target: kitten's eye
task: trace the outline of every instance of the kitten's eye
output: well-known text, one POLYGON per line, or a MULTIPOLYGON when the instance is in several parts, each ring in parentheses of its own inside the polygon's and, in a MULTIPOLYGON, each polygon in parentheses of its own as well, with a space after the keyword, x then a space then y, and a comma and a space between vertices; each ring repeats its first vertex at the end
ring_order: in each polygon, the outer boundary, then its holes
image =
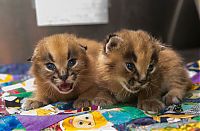
POLYGON ((47 63, 46 66, 48 69, 54 71, 56 68, 56 66, 52 63, 47 63))
POLYGON ((76 63, 76 59, 70 59, 68 62, 68 66, 69 68, 73 67, 76 63))
POLYGON ((148 71, 148 72, 152 72, 154 68, 154 64, 153 63, 149 64, 148 71))
POLYGON ((83 125, 83 122, 81 121, 78 122, 79 125, 83 125))
POLYGON ((126 67, 131 71, 134 71, 135 69, 135 67, 133 63, 126 63, 126 67))

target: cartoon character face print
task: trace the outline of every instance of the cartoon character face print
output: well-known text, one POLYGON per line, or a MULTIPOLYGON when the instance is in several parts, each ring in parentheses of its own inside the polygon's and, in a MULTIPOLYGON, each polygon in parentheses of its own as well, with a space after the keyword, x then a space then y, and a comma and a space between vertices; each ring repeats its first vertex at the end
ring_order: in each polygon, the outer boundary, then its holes
POLYGON ((112 124, 108 122, 100 112, 96 111, 89 113, 76 116, 74 116, 67 118, 60 122, 61 129, 66 131, 70 130, 68 131, 75 130, 91 130, 91 129, 93 130, 102 128, 106 126, 106 128, 111 128, 111 126, 112 124))
POLYGON ((83 114, 85 115, 76 116, 73 121, 72 124, 73 122, 74 127, 79 128, 91 128, 95 126, 94 118, 93 118, 92 114, 83 114))

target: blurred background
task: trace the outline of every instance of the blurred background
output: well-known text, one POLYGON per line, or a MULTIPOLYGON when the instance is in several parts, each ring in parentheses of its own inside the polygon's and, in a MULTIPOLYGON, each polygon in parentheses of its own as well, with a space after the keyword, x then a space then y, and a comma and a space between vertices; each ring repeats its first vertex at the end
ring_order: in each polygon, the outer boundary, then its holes
MULTIPOLYGON (((62 32, 74 33, 79 36, 93 39, 101 41, 105 38, 107 34, 117 31, 123 28, 134 29, 142 29, 147 31, 160 40, 165 43, 172 46, 175 49, 183 56, 186 62, 190 62, 195 60, 200 59, 200 13, 198 0, 128 0, 108 0, 108 6, 104 8, 108 8, 108 19, 101 23, 95 24, 86 23, 88 24, 69 24, 38 26, 37 19, 39 14, 37 14, 36 4, 34 0, 0 0, 0 64, 19 63, 25 63, 26 59, 30 57, 37 42, 39 40, 46 36, 57 33, 64 33, 62 32)), ((48 9, 48 4, 45 5, 48 9)))

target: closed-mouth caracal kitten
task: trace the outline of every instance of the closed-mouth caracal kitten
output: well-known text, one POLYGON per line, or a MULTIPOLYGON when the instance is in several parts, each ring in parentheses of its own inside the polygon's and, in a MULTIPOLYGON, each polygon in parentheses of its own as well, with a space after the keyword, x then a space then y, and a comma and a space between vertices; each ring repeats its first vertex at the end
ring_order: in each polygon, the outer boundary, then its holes
POLYGON ((100 96, 102 100, 106 95, 105 101, 109 96, 111 100, 113 97, 119 102, 126 102, 130 103, 137 99, 137 107, 146 111, 152 111, 157 112, 162 109, 167 105, 175 103, 179 103, 183 98, 186 92, 191 86, 191 82, 185 69, 182 59, 175 51, 170 48, 163 46, 160 41, 157 40, 147 33, 141 30, 136 31, 126 30, 122 30, 109 36, 102 50, 99 55, 98 59, 97 70, 97 81, 101 86, 103 88, 110 90, 110 94, 100 96))
POLYGON ((76 99, 73 106, 77 108, 89 106, 91 105, 91 101, 94 97, 96 88, 96 85, 93 78, 93 74, 95 67, 95 63, 98 52, 97 50, 100 49, 100 44, 94 41, 76 37, 75 35, 69 34, 57 34, 45 38, 38 42, 31 59, 32 63, 31 70, 30 68, 30 73, 34 76, 35 80, 35 84, 36 90, 32 98, 26 100, 26 102, 21 107, 26 110, 37 108, 48 104, 53 102, 62 101, 70 101, 76 99))

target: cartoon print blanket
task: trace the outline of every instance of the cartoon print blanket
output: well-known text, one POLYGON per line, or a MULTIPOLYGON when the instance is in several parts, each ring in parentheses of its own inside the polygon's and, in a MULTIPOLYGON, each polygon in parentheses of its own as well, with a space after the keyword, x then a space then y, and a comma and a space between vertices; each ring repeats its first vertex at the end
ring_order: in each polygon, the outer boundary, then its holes
POLYGON ((32 110, 28 111, 24 111, 19 108, 24 101, 24 100, 31 96, 34 89, 34 83, 33 85, 34 78, 31 78, 27 73, 28 68, 29 70, 30 65, 24 64, 20 64, 6 65, 0 66, 0 130, 6 130, 4 131, 15 130, 39 130, 50 131, 56 130, 60 131, 83 130, 148 130, 162 130, 160 131, 169 130, 186 130, 191 131, 196 130, 200 130, 200 60, 195 62, 187 64, 186 66, 188 70, 190 77, 193 81, 193 85, 191 90, 184 99, 183 102, 175 105, 171 105, 167 107, 162 111, 160 113, 156 114, 152 112, 145 112, 137 108, 126 105, 118 105, 110 107, 102 107, 94 106, 85 108, 77 109, 73 109, 72 106, 73 102, 59 102, 47 105, 47 106, 32 110))

